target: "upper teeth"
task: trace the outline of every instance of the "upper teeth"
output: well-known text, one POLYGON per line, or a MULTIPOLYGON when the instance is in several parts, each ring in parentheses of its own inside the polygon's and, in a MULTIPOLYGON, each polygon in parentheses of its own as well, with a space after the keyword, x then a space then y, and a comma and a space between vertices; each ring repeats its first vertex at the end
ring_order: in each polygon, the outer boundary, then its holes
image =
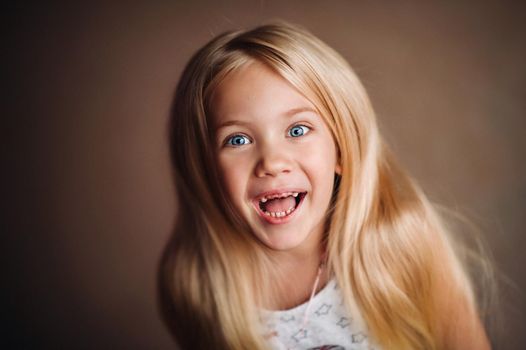
POLYGON ((284 193, 265 196, 260 198, 260 201, 264 203, 268 201, 270 199, 280 198, 284 198, 290 196, 297 197, 299 193, 297 192, 288 192, 284 193))

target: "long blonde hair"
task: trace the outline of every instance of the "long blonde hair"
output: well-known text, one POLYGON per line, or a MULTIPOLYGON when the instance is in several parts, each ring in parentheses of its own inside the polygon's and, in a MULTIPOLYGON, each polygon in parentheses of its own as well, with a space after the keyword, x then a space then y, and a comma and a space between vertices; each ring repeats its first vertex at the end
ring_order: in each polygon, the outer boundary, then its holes
POLYGON ((264 299, 261 277, 271 275, 265 248, 250 234, 250 230, 236 214, 222 190, 214 160, 208 109, 211 94, 230 72, 252 61, 262 62, 279 74, 308 98, 316 107, 330 129, 336 143, 341 171, 331 207, 328 213, 326 240, 330 268, 340 286, 346 306, 357 305, 375 341, 388 349, 438 349, 444 347, 443 334, 446 315, 439 310, 449 298, 462 299, 471 310, 476 310, 472 286, 448 237, 448 232, 437 212, 417 185, 397 164, 379 134, 374 112, 364 88, 347 62, 331 48, 303 29, 283 23, 274 23, 246 31, 238 31, 219 35, 197 52, 191 59, 183 73, 177 88, 172 111, 171 144, 174 177, 179 199, 179 212, 172 237, 167 245, 160 264, 159 277, 160 304, 163 317, 178 344, 185 348, 266 349, 258 323, 258 307, 264 299))

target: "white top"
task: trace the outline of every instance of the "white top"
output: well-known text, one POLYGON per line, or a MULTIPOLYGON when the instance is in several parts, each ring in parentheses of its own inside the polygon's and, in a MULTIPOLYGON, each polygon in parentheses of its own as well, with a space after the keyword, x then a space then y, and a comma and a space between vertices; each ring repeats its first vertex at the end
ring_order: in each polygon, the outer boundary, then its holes
POLYGON ((353 307, 353 313, 349 315, 343 303, 342 297, 336 282, 333 278, 326 286, 313 297, 309 310, 307 325, 302 330, 302 323, 308 302, 291 309, 282 311, 263 311, 262 317, 265 334, 268 335, 270 347, 275 350, 298 349, 322 350, 326 349, 339 350, 345 349, 360 350, 381 349, 376 346, 372 347, 372 342, 368 337, 367 327, 357 309, 353 307))

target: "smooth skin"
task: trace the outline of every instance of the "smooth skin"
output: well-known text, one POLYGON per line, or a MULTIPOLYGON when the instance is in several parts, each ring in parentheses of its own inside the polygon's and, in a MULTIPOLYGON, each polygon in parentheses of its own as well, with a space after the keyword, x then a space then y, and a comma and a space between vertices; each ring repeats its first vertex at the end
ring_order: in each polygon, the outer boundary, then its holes
POLYGON ((282 78, 261 63, 253 62, 228 76, 217 89, 212 100, 212 108, 216 134, 217 157, 220 173, 227 193, 234 206, 249 224, 258 239, 273 250, 296 254, 309 253, 320 241, 326 214, 332 194, 336 167, 336 147, 329 130, 311 102, 282 78), (269 224, 256 209, 258 197, 270 191, 288 192, 292 191, 308 193, 290 221, 269 224))
MULTIPOLYGON (((212 96, 211 107, 215 136, 217 162, 226 192, 234 207, 251 228, 256 238, 273 251, 285 279, 276 282, 287 291, 276 298, 282 302, 269 307, 276 309, 288 308, 304 302, 310 294, 322 253, 321 243, 327 211, 333 191, 335 173, 339 172, 336 147, 330 131, 312 103, 288 82, 264 64, 254 61, 231 73, 220 84, 212 96), (301 204, 289 219, 279 223, 269 223, 257 209, 258 197, 269 191, 289 191, 308 192, 301 204)), ((327 276, 323 275, 320 287, 325 284, 327 276)))

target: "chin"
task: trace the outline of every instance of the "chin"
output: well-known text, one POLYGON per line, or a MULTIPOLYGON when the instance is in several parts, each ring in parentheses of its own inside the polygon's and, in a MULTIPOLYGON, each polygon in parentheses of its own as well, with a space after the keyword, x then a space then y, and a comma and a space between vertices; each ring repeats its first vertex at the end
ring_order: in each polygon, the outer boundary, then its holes
POLYGON ((292 237, 274 238, 270 238, 266 237, 260 240, 269 248, 276 251, 288 251, 293 250, 301 246, 305 242, 306 238, 304 237, 292 237))

